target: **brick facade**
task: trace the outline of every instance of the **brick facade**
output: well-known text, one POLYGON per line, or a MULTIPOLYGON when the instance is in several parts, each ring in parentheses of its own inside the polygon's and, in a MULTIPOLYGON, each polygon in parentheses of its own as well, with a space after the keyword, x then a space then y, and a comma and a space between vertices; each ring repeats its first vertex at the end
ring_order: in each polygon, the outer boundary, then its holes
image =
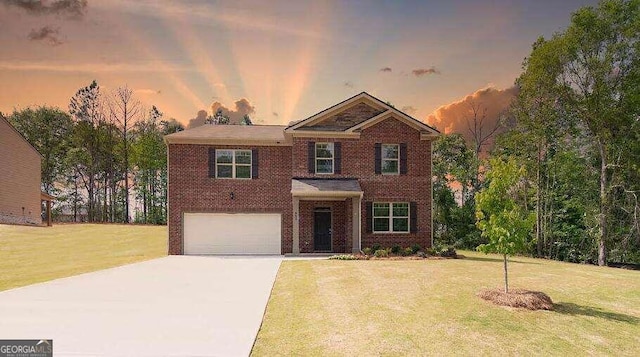
POLYGON ((291 146, 258 146, 260 174, 258 178, 249 180, 217 179, 208 177, 208 149, 212 147, 223 149, 251 149, 255 147, 239 146, 220 146, 177 144, 170 144, 168 152, 169 177, 168 182, 169 215, 168 219, 169 233, 169 254, 183 254, 182 233, 183 212, 270 212, 282 214, 282 253, 292 252, 292 239, 291 224, 292 220, 291 185, 291 146))
MULTIPOLYGON (((424 248, 431 246, 431 140, 421 139, 419 131, 398 120, 390 118, 363 130, 359 139, 315 138, 293 137, 292 146, 220 146, 185 144, 169 144, 169 254, 182 254, 182 217, 184 212, 282 212, 282 254, 292 253, 292 207, 291 178, 356 178, 364 192, 361 216, 361 248, 379 244, 385 247, 396 245, 407 247, 417 243, 424 248), (250 180, 213 179, 208 177, 208 151, 209 147, 236 149, 259 148, 259 178, 250 180), (367 215, 365 202, 415 202, 417 206, 417 231, 413 233, 367 233, 366 226, 367 215), (342 142, 342 172, 338 175, 310 174, 308 168, 308 142, 342 142), (374 149, 375 143, 407 144, 407 175, 376 175, 374 149)), ((300 201, 300 253, 313 252, 313 226, 314 208, 319 207, 331 208, 332 213, 332 250, 337 253, 352 252, 352 199, 335 201, 300 201)))
POLYGON ((0 223, 15 224, 31 224, 38 225, 42 224, 41 211, 41 156, 0 114, 0 172, 0 223))
POLYGON ((388 119, 369 128, 363 130, 360 139, 294 138, 293 145, 293 176, 308 178, 357 178, 364 192, 363 202, 416 202, 418 210, 418 231, 413 234, 367 233, 365 229, 366 223, 366 209, 364 203, 362 209, 362 221, 361 248, 369 247, 376 243, 386 247, 397 245, 405 247, 415 244, 425 247, 431 247, 431 140, 420 140, 419 132, 396 119, 388 119), (342 142, 342 169, 340 175, 310 174, 308 170, 308 142, 342 142), (374 143, 407 144, 407 175, 375 175, 374 143))

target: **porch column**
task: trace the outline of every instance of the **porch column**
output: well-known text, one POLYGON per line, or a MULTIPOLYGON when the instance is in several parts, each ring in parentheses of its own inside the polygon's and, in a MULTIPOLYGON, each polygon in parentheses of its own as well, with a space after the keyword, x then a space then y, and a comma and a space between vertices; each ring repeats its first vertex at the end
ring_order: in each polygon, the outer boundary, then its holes
POLYGON ((352 249, 353 253, 359 253, 361 249, 360 242, 361 244, 361 197, 352 197, 352 220, 353 224, 352 231, 352 249))
POLYGON ((299 239, 299 201, 300 201, 298 197, 293 197, 293 229, 292 231, 293 239, 292 254, 296 255, 300 254, 299 239))

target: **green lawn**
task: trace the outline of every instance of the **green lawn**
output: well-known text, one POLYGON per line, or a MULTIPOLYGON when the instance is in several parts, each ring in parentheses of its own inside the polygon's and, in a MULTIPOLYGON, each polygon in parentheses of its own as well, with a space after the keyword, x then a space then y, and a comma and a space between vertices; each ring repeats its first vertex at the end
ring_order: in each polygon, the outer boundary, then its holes
POLYGON ((459 260, 397 261, 286 261, 282 263, 252 355, 259 356, 294 355, 302 356, 317 355, 544 355, 637 355, 640 350, 640 272, 517 257, 510 264, 511 286, 542 291, 550 295, 556 304, 555 311, 529 311, 495 306, 474 296, 482 288, 502 287, 502 264, 500 257, 470 252, 462 252, 468 258, 459 260))
POLYGON ((69 224, 50 227, 35 227, 0 225, 0 291, 12 288, 93 271, 163 256, 167 255, 167 241, 166 226, 149 226, 102 224, 69 224))

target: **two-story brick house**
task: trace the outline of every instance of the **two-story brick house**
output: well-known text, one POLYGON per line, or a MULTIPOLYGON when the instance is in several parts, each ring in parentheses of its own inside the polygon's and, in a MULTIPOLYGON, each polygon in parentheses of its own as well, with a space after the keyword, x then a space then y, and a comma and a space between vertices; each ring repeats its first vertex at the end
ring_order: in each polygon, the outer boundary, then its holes
POLYGON ((206 125, 166 136, 165 140, 168 146, 169 254, 274 254, 326 252, 356 252, 376 244, 387 247, 395 245, 429 247, 432 243, 431 143, 438 131, 364 92, 289 126, 266 126, 206 125))

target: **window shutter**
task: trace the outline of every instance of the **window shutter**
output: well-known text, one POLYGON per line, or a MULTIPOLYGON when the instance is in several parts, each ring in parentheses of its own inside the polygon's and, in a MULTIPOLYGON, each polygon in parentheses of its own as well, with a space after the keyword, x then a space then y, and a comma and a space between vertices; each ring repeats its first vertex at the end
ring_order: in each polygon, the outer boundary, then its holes
POLYGON ((381 174, 382 172, 382 167, 381 169, 382 163, 382 155, 381 151, 382 145, 381 143, 375 143, 375 174, 381 174))
POLYGON ((256 179, 259 177, 258 174, 258 164, 259 158, 258 149, 252 149, 252 179, 256 179))
POLYGON ((415 202, 411 202, 410 205, 410 232, 413 233, 417 233, 418 229, 417 210, 417 203, 415 202))
POLYGON ((334 145, 334 173, 337 174, 341 174, 341 142, 335 142, 334 145))
POLYGON ((366 210, 366 233, 372 233, 373 217, 373 203, 371 202, 365 202, 366 210))
POLYGON ((399 164, 400 166, 399 171, 401 175, 406 175, 407 173, 407 144, 402 142, 399 146, 399 158, 400 156, 399 164))
POLYGON ((209 166, 208 175, 211 179, 216 177, 216 149, 214 148, 209 148, 209 156, 208 164, 209 166))
POLYGON ((315 173, 315 142, 308 142, 308 171, 311 175, 315 173))

